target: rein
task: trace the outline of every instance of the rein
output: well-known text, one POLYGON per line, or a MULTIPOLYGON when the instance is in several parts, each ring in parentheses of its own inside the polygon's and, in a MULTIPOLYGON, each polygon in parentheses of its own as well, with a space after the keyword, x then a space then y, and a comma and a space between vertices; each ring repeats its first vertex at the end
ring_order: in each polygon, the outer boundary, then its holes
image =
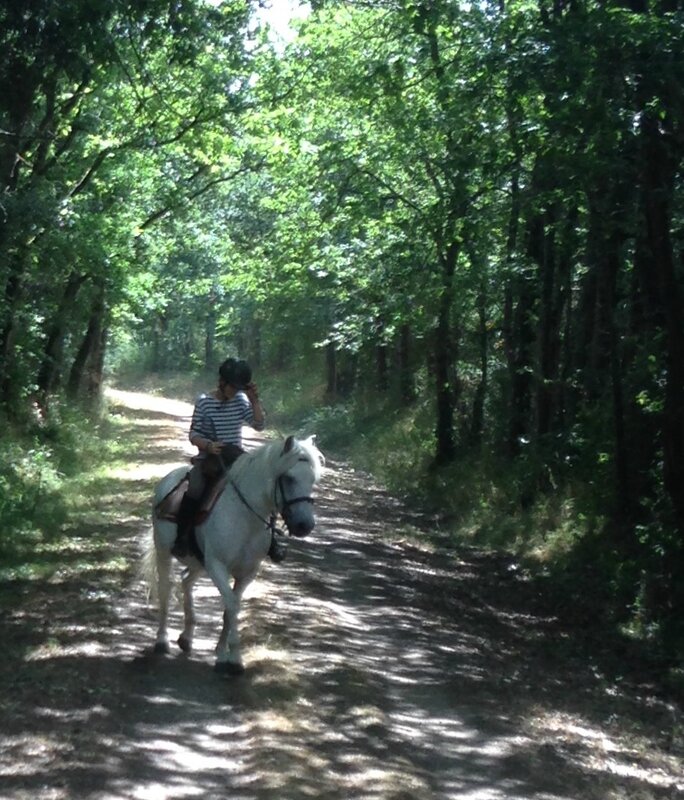
MULTIPOLYGON (((282 476, 279 476, 274 490, 274 502, 276 506, 281 514, 290 506, 300 502, 314 503, 314 499, 309 496, 301 496, 293 498, 286 498, 282 483, 282 476), (282 498, 282 506, 278 509, 277 496, 277 491, 279 487, 282 498)), ((273 513, 268 521, 255 510, 246 499, 233 479, 229 477, 229 482, 235 491, 238 497, 245 506, 250 511, 274 534, 284 535, 285 531, 275 525, 276 515, 273 513)))
POLYGON ((284 535, 284 531, 275 525, 276 516, 273 513, 268 521, 261 516, 249 503, 244 496, 233 479, 229 479, 229 483, 235 491, 238 497, 248 510, 252 512, 272 533, 277 534, 284 535))

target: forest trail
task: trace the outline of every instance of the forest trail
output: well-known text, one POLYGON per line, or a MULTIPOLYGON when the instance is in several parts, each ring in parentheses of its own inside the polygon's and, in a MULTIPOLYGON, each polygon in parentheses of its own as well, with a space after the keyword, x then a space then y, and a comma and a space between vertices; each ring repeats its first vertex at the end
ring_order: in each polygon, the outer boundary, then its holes
MULTIPOLYGON (((278 566, 266 561, 245 602, 242 617, 245 675, 227 679, 211 671, 220 615, 217 593, 205 579, 199 587, 197 609, 200 617, 194 654, 151 655, 156 619, 131 565, 125 588, 108 574, 105 564, 85 564, 41 584, 18 584, 0 622, 6 653, 0 671, 0 797, 9 800, 176 800, 195 798, 206 800, 419 800, 455 798, 473 800, 671 800, 684 796, 680 712, 589 654, 577 633, 538 611, 533 591, 509 559, 447 547, 420 548, 405 532, 431 528, 431 520, 412 513, 348 465, 329 460, 317 501, 318 526, 309 540, 291 542, 287 561, 278 566)), ((134 566, 148 525, 147 510, 153 481, 183 460, 190 405, 116 391, 111 400, 147 442, 132 464, 103 487, 103 503, 117 511, 117 523, 107 530, 112 549, 134 566)), ((79 531, 80 559, 87 555, 87 531, 79 531)), ((179 630, 180 608, 172 614, 172 633, 179 630)))

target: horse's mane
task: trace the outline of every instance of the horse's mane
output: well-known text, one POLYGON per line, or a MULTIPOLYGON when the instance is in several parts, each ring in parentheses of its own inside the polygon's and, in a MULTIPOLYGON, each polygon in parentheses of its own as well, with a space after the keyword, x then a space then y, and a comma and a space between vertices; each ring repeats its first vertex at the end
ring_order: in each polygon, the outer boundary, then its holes
POLYGON ((239 457, 233 464, 230 471, 236 478, 254 469, 263 471, 265 478, 269 467, 274 458, 274 453, 283 447, 281 441, 273 441, 265 444, 239 457))
MULTIPOLYGON (((284 447, 284 440, 276 440, 267 443, 253 450, 238 458, 231 467, 231 471, 236 478, 251 470, 262 470, 265 477, 277 477, 277 466, 284 447)), ((315 483, 320 481, 324 460, 323 456, 310 438, 303 440, 296 439, 294 447, 291 452, 293 462, 303 455, 310 461, 314 472, 315 483)))

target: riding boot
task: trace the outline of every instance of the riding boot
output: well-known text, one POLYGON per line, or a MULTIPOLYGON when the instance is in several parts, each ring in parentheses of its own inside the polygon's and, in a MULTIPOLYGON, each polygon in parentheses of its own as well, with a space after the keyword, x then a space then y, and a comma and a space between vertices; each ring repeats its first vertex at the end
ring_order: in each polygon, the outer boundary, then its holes
POLYGON ((276 533, 272 530, 271 544, 267 554, 274 563, 280 563, 286 558, 287 552, 287 545, 279 541, 276 533))
POLYGON ((196 513, 199 509, 200 501, 185 494, 182 499, 177 515, 177 533, 175 542, 170 552, 177 558, 184 558, 192 554, 192 547, 191 543, 196 513))

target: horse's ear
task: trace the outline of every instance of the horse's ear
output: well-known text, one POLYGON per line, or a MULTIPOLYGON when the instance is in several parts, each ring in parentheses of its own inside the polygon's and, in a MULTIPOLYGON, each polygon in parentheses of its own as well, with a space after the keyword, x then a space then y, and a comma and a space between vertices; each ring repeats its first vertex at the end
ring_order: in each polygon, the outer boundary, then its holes
POLYGON ((311 434, 306 441, 316 450, 316 454, 321 465, 321 466, 325 466, 325 458, 322 453, 318 450, 317 443, 317 434, 311 434))
POLYGON ((295 442, 295 438, 292 434, 286 438, 283 450, 281 455, 284 455, 292 450, 294 446, 295 442))

